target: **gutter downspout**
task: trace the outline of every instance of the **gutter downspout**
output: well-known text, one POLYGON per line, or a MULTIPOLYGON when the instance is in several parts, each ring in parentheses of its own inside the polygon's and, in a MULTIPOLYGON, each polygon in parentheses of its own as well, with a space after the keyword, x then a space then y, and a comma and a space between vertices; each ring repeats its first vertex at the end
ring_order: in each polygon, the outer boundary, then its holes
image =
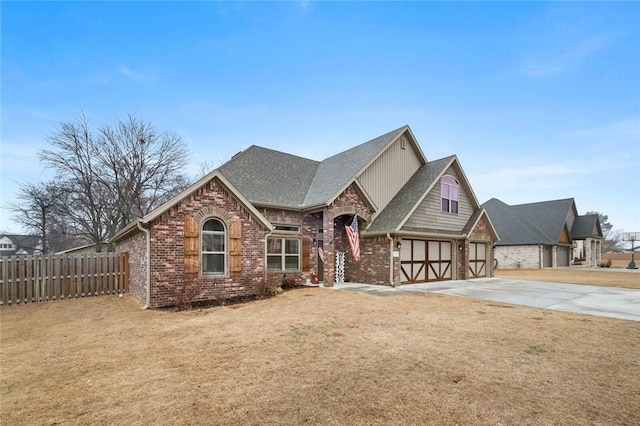
POLYGON ((395 288, 394 279, 394 259, 393 254, 394 250, 393 243, 393 239, 388 232, 387 234, 386 232, 386 236, 390 243, 390 285, 395 288))
POLYGON ((146 303, 142 309, 144 310, 149 309, 151 301, 150 280, 150 250, 151 246, 150 241, 150 231, 142 226, 140 221, 138 221, 137 226, 142 232, 146 234, 146 269, 145 274, 146 296, 146 303))
POLYGON ((266 263, 267 259, 268 239, 271 236, 274 229, 272 228, 265 234, 264 241, 264 259, 265 263, 264 268, 264 285, 266 286, 268 283, 268 269, 266 263))

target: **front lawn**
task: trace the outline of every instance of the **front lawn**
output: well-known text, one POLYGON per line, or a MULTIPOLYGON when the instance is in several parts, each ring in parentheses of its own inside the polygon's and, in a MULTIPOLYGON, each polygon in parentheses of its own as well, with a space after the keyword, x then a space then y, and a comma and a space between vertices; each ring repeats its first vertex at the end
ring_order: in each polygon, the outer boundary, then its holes
POLYGON ((140 424, 192 425, 197 424, 316 424, 320 425, 431 424, 640 424, 640 323, 636 322, 559 312, 435 294, 421 294, 386 297, 321 288, 296 289, 274 298, 243 304, 181 312, 140 309, 140 304, 130 297, 100 297, 0 308, 1 328, 0 396, 2 424, 140 424))

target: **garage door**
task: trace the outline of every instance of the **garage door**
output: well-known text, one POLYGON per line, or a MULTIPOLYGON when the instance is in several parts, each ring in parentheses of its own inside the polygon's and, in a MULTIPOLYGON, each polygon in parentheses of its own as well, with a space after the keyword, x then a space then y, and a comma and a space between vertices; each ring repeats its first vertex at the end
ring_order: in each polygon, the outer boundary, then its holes
POLYGON ((486 254, 487 252, 485 243, 477 243, 471 242, 469 249, 469 267, 472 278, 486 277, 486 254))
POLYGON ((452 243, 443 241, 436 241, 414 240, 406 239, 401 241, 401 282, 407 284, 431 281, 448 280, 452 279, 452 243))
POLYGON ((557 266, 560 267, 565 267, 569 266, 569 247, 563 246, 558 246, 557 249, 557 266))

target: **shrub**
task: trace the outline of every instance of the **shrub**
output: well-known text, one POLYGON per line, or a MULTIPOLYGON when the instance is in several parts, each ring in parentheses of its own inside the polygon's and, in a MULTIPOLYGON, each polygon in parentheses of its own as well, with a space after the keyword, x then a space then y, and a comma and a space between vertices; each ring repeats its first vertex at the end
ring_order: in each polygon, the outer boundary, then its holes
POLYGON ((289 289, 294 288, 299 286, 295 277, 296 276, 289 275, 291 276, 284 275, 282 279, 281 286, 284 289, 289 289))
POLYGON ((605 260, 601 260, 601 261, 598 265, 599 267, 603 267, 608 268, 611 266, 611 260, 609 259, 603 259, 605 260))
POLYGON ((258 297, 274 296, 283 292, 281 285, 280 277, 280 273, 274 272, 268 272, 265 279, 263 279, 258 283, 257 294, 258 297))
POLYGON ((179 310, 190 310, 193 306, 193 301, 200 295, 198 283, 198 273, 185 273, 176 286, 169 289, 172 293, 168 298, 172 305, 179 310))

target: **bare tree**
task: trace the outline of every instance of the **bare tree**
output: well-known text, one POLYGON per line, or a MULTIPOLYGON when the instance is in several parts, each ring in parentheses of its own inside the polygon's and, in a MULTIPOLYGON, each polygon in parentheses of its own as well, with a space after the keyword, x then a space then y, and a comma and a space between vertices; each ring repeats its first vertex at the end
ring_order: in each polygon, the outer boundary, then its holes
POLYGON ((187 162, 187 149, 178 136, 168 132, 159 133, 154 127, 129 115, 126 121, 119 120, 116 126, 104 126, 99 131, 100 148, 97 153, 102 172, 98 176, 99 181, 112 191, 117 213, 116 224, 120 229, 135 218, 146 214, 174 196, 187 185, 186 179, 182 172, 187 162))
POLYGON ((14 219, 19 223, 25 227, 25 229, 38 235, 42 238, 43 253, 48 253, 51 249, 52 244, 49 236, 49 232, 54 222, 54 218, 59 212, 61 190, 59 186, 52 182, 35 184, 31 183, 21 184, 18 191, 17 198, 20 202, 11 204, 10 207, 14 214, 14 219))
POLYGON ((133 220, 145 214, 166 201, 187 186, 187 180, 182 172, 188 154, 185 144, 174 134, 157 131, 152 125, 143 122, 130 115, 126 120, 119 120, 115 126, 105 125, 97 129, 90 128, 85 116, 81 114, 74 122, 64 122, 57 131, 47 138, 53 148, 40 151, 40 158, 44 166, 55 170, 64 190, 63 213, 74 233, 95 244, 97 251, 101 251, 103 244, 120 229, 133 220))

